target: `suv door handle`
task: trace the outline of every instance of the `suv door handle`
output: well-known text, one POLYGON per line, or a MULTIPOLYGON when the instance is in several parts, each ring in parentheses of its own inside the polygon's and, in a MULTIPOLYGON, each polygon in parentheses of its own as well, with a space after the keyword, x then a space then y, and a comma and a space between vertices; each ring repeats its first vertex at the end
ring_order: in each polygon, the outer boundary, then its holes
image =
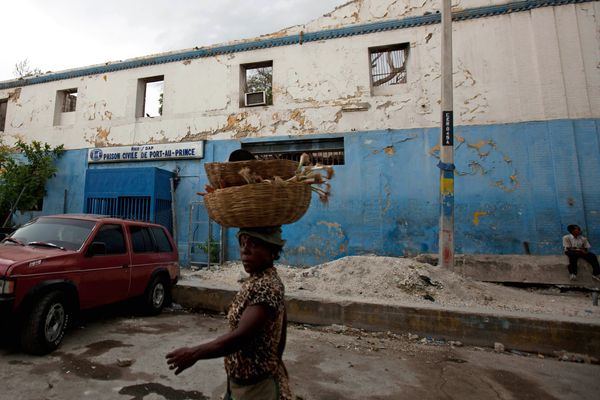
POLYGON ((122 268, 129 268, 129 264, 124 264, 123 266, 122 264, 122 268))

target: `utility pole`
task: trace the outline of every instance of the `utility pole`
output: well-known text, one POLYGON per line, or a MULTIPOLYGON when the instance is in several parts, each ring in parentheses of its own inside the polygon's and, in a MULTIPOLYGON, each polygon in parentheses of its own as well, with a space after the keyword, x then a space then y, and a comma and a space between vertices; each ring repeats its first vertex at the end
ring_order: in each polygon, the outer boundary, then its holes
POLYGON ((440 160, 438 166, 440 170, 440 213, 439 236, 439 265, 443 268, 449 269, 454 267, 454 163, 453 100, 452 57, 452 31, 451 0, 442 0, 441 25, 441 109, 440 160))

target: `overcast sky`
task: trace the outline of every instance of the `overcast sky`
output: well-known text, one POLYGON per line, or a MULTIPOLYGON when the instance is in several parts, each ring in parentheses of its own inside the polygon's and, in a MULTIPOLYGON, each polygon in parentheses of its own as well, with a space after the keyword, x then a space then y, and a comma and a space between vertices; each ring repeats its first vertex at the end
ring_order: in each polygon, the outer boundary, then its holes
POLYGON ((276 31, 289 26, 305 23, 330 11, 349 0, 123 0, 3 0, 0 4, 0 11, 2 15, 3 37, 0 47, 0 81, 14 79, 14 65, 27 58, 31 67, 36 67, 44 71, 56 71, 135 57, 252 37, 276 31))

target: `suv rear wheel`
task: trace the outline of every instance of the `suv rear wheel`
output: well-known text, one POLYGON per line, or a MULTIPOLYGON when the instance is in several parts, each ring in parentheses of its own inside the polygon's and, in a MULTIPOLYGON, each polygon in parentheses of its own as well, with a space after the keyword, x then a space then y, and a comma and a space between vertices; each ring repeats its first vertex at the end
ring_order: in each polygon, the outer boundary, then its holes
POLYGON ((24 350, 31 354, 41 355, 49 353, 58 348, 65 334, 70 318, 70 313, 64 292, 59 291, 53 291, 40 298, 33 306, 29 314, 26 318, 23 326, 21 338, 21 344, 24 350))
POLYGON ((159 276, 155 276, 152 280, 146 291, 144 298, 144 310, 147 314, 152 315, 160 314, 162 310, 168 301, 170 294, 170 286, 159 276))

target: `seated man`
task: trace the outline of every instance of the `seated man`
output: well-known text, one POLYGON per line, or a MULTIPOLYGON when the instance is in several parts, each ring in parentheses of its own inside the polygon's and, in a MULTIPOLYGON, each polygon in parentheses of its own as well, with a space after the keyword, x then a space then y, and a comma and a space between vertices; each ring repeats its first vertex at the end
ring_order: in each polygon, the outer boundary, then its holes
POLYGON ((563 237, 563 245, 565 253, 568 257, 569 261, 568 269, 570 274, 570 279, 575 281, 577 274, 577 262, 579 258, 582 258, 592 265, 592 278, 596 280, 600 281, 600 268, 598 260, 595 254, 589 251, 591 246, 588 240, 581 233, 581 228, 577 225, 568 225, 567 229, 569 233, 563 237))

